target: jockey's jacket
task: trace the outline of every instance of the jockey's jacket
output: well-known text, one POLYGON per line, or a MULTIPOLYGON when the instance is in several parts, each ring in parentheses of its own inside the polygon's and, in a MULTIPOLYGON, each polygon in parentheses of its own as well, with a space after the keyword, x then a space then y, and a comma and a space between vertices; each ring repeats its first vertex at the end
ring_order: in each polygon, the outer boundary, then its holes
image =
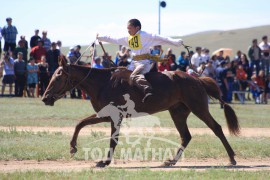
MULTIPOLYGON (((166 45, 181 46, 184 42, 180 39, 174 39, 153 34, 148 33, 140 30, 133 36, 124 37, 120 38, 114 38, 110 36, 100 36, 99 35, 98 40, 107 42, 115 44, 123 45, 130 48, 131 50, 131 54, 134 58, 138 55, 146 55, 150 53, 150 47, 158 45, 166 45)), ((149 61, 146 59, 140 59, 140 63, 144 63, 149 61)))

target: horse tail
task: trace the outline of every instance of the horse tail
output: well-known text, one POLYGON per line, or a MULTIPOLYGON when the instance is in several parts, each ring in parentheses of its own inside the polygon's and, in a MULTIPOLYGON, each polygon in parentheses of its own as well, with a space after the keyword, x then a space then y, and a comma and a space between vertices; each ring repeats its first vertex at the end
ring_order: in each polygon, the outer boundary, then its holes
POLYGON ((219 101, 224 107, 225 119, 226 117, 227 124, 230 134, 236 135, 236 136, 240 134, 240 127, 237 116, 236 116, 235 112, 230 105, 225 102, 221 99, 221 93, 220 89, 217 84, 212 78, 206 77, 200 77, 199 79, 206 91, 208 95, 212 98, 218 99, 219 101))

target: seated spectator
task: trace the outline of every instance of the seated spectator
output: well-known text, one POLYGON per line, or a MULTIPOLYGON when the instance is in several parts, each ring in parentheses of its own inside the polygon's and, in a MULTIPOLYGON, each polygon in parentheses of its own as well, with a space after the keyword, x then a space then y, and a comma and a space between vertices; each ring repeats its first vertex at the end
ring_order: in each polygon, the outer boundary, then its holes
POLYGON ((123 56, 122 56, 118 64, 118 66, 121 66, 126 67, 130 64, 127 60, 127 58, 128 58, 126 54, 123 56))
POLYGON ((15 79, 14 72, 14 60, 10 57, 9 53, 6 53, 3 58, 3 60, 0 64, 2 67, 3 65, 3 74, 2 87, 2 91, 1 95, 3 96, 4 95, 5 87, 8 83, 9 85, 9 95, 12 96, 13 87, 12 84, 13 84, 15 79))
POLYGON ((108 55, 108 53, 105 53, 103 57, 102 55, 102 65, 105 69, 106 68, 116 67, 116 63, 115 65, 114 63, 111 59, 111 56, 108 55))
POLYGON ((207 75, 204 70, 205 70, 206 63, 205 62, 201 62, 199 65, 199 67, 197 69, 197 73, 201 75, 202 76, 206 77, 207 75))
POLYGON ((27 82, 29 89, 30 97, 36 97, 34 96, 35 92, 36 85, 38 82, 38 73, 39 69, 37 64, 35 64, 35 59, 31 58, 29 60, 29 64, 27 66, 27 82))
POLYGON ((98 56, 99 57, 95 57, 94 62, 95 60, 95 63, 93 67, 94 68, 104 68, 102 64, 101 63, 101 58, 98 56))
POLYGON ((156 45, 156 47, 155 45, 151 51, 151 55, 156 55, 161 56, 163 54, 163 50, 161 45, 156 45))
POLYGON ((186 69, 189 64, 189 59, 188 59, 185 51, 182 51, 178 59, 178 66, 180 70, 186 72, 186 69))
POLYGON ((174 71, 175 70, 177 69, 177 65, 175 61, 176 59, 175 55, 172 53, 172 49, 170 48, 169 47, 165 55, 163 55, 165 56, 163 57, 168 59, 169 67, 170 65, 170 70, 174 71))
POLYGON ((170 70, 170 66, 168 62, 162 62, 158 63, 158 70, 159 72, 168 71, 170 70))

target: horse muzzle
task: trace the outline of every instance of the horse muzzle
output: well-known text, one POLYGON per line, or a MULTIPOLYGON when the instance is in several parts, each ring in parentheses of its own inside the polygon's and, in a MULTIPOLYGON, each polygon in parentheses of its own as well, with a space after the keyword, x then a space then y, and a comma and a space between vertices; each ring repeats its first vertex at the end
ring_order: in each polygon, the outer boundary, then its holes
POLYGON ((48 105, 53 106, 54 105, 55 99, 51 96, 48 95, 50 94, 45 94, 47 95, 44 94, 43 98, 42 96, 42 101, 46 104, 44 105, 48 105))

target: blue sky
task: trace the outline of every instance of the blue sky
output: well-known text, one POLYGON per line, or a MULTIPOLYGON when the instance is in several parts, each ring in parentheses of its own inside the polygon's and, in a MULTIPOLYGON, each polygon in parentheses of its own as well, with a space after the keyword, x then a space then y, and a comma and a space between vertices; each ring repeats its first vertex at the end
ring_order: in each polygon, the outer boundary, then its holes
MULTIPOLYGON (((126 25, 128 20, 132 18, 137 18, 141 21, 143 30, 154 33, 158 33, 158 6, 159 0, 101 0, 48 0, 44 1, 36 0, 10 0, 1 2, 0 13, 0 27, 4 26, 6 17, 13 17, 13 23, 17 28, 20 35, 25 35, 28 40, 34 33, 34 29, 47 30, 49 38, 53 41, 62 40, 64 46, 69 46, 77 44, 86 45, 94 40, 96 33, 103 35, 123 36, 127 34, 126 25)), ((198 0, 166 0, 167 7, 161 9, 161 35, 168 36, 180 36, 208 30, 223 30, 236 29, 270 24, 270 8, 269 0, 258 0, 254 1, 248 0, 206 0, 202 1, 198 0)))

